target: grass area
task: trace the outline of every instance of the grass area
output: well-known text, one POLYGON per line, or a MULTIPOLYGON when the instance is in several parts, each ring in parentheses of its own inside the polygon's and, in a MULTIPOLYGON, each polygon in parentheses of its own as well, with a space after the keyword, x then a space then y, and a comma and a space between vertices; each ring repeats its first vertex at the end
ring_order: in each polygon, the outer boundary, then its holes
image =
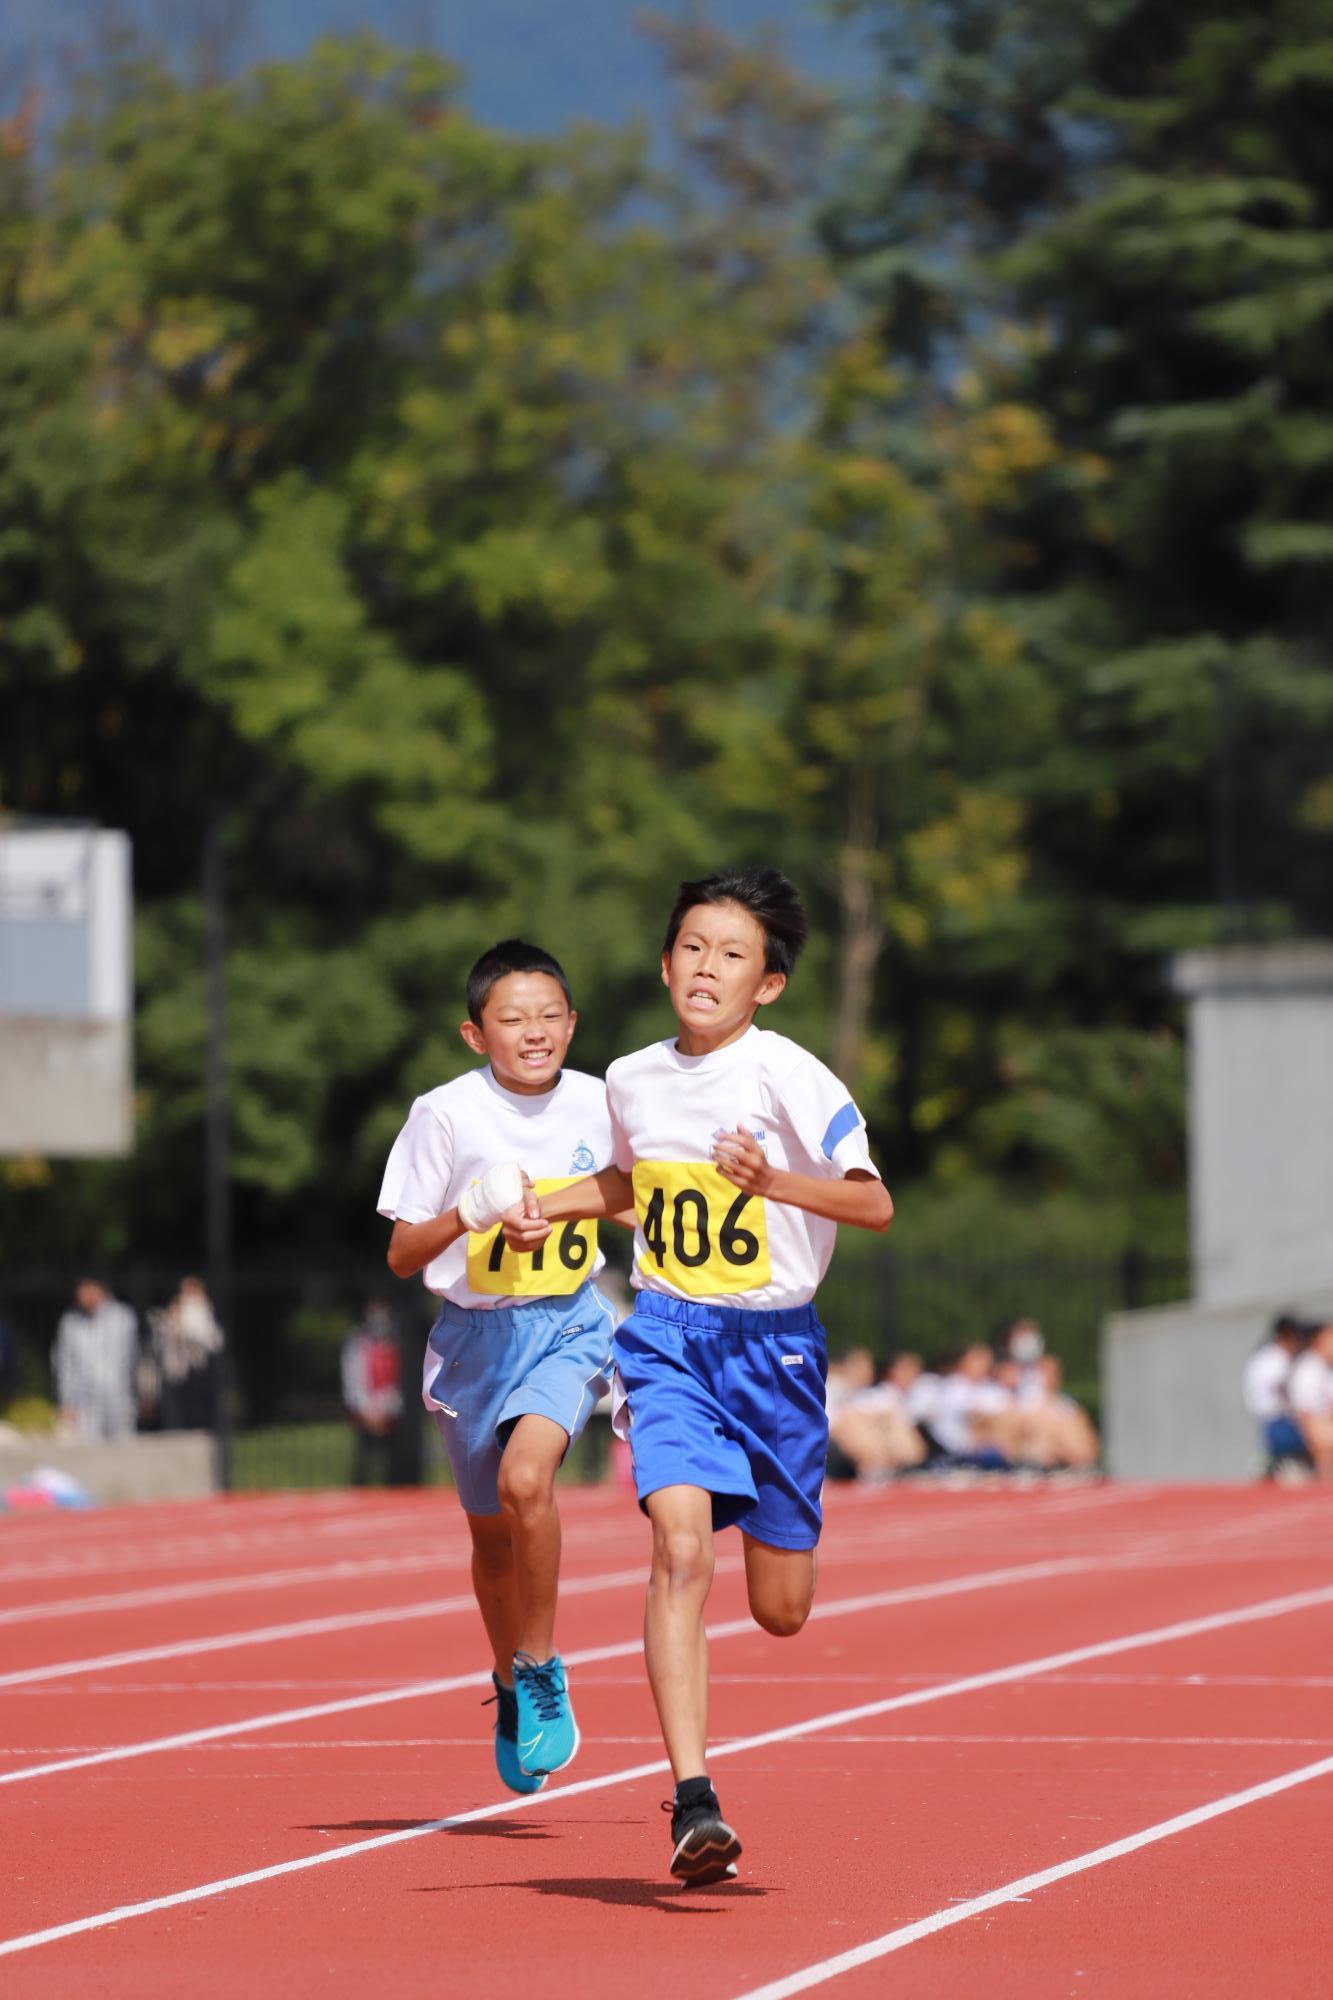
MULTIPOLYGON (((271 1426, 234 1433, 231 1443, 231 1491, 307 1490, 349 1487, 352 1483, 355 1438, 346 1422, 335 1420, 271 1426)), ((595 1418, 567 1456, 559 1477, 566 1483, 597 1483, 605 1476, 609 1444, 609 1425, 605 1419, 595 1418)), ((422 1485, 433 1487, 452 1487, 449 1464, 432 1426, 426 1425, 423 1436, 422 1485)))

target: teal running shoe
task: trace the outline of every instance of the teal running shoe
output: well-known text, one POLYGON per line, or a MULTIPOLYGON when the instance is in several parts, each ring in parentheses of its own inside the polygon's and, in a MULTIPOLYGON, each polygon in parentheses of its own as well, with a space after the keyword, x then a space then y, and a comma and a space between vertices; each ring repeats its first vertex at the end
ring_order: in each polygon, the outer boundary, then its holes
POLYGON ((519 1765, 531 1776, 544 1775, 562 1768, 572 1760, 581 1740, 570 1702, 566 1671, 558 1653, 542 1664, 522 1652, 514 1655, 514 1683, 517 1706, 517 1748, 519 1765))
POLYGON ((545 1773, 531 1774, 523 1770, 518 1758, 517 1743, 518 1708, 514 1690, 503 1685, 493 1673, 497 1714, 495 1729, 495 1760, 499 1777, 508 1789, 522 1795, 535 1793, 543 1787, 546 1781, 545 1773))

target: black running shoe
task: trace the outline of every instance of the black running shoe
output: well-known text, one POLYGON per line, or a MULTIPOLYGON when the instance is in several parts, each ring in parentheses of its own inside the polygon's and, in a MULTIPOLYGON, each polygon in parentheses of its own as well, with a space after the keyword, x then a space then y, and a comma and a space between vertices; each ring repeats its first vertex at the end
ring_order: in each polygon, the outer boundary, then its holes
POLYGON ((715 1791, 709 1786, 696 1794, 688 1795, 684 1801, 663 1802, 663 1810, 672 1812, 671 1831, 674 1847, 670 1868, 672 1875, 689 1886, 703 1886, 736 1878, 735 1862, 742 1852, 740 1839, 732 1828, 723 1820, 715 1791))

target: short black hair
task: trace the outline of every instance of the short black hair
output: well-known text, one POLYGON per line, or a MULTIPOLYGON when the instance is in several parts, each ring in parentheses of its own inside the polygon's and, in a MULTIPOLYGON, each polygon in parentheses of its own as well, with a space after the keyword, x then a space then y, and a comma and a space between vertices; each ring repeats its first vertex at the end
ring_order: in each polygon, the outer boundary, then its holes
POLYGON ((669 955, 686 916, 693 907, 731 902, 743 908, 758 922, 765 935, 765 972, 791 974, 808 932, 807 920, 797 889, 780 871, 769 866, 732 867, 705 877, 680 883, 668 922, 663 949, 669 955))
POLYGON ((547 951, 518 939, 506 939, 492 946, 473 965, 467 979, 467 1004, 469 1019, 480 1027, 484 1007, 496 983, 511 973, 536 972, 548 975, 557 982, 571 1008, 573 1003, 567 976, 558 961, 547 951))

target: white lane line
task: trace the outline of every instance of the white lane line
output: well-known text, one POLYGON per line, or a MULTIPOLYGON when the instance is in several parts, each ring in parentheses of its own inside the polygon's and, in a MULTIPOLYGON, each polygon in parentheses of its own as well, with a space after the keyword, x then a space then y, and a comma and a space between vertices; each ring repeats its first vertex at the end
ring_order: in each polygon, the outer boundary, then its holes
MULTIPOLYGON (((345 1496, 313 1496, 311 1502, 297 1501, 256 1519, 251 1499, 201 1503, 218 1524, 211 1528, 186 1508, 193 1534, 131 1540, 133 1510, 79 1517, 78 1552, 0 1565, 0 1581, 49 1580, 179 1564, 197 1564, 258 1551, 271 1557, 278 1543, 306 1549, 312 1537, 361 1537, 371 1544, 403 1535, 421 1539, 423 1554, 435 1552, 447 1560, 467 1560, 469 1543, 451 1532, 459 1517, 451 1505, 437 1513, 437 1501, 453 1497, 443 1488, 415 1509, 386 1514, 345 1496), (88 1548, 89 1532, 99 1528, 107 1531, 98 1550, 88 1548), (309 1520, 306 1514, 319 1511, 332 1518, 309 1520), (241 1509, 244 1518, 232 1521, 232 1509, 241 1509), (319 1497, 328 1503, 320 1510, 312 1502, 319 1497)), ((917 1546, 956 1534, 973 1556, 984 1539, 1001 1540, 1018 1520, 1032 1526, 1047 1516, 1152 1496, 1157 1488, 1102 1487, 1050 1500, 1043 1493, 995 1494, 968 1497, 967 1507, 935 1511, 936 1495, 911 1495, 927 1505, 904 1507, 905 1489, 853 1489, 838 1499, 837 1512, 848 1522, 864 1510, 890 1508, 893 1525, 917 1546)), ((623 1496, 598 1489, 562 1489, 561 1510, 579 1521, 591 1523, 613 1511, 617 1521, 628 1519, 623 1496)), ((69 1516, 42 1520, 40 1542, 69 1525, 69 1516)), ((10 1522, 5 1533, 12 1553, 17 1524, 10 1522)))
MULTIPOLYGON (((286 1709, 134 1743, 0 1774, 0 1786, 170 1751, 295 1723, 473 1688, 490 1688, 489 1672, 471 1673, 377 1690, 361 1695, 286 1709)), ((1066 1565, 1051 1563, 994 1571, 817 1604, 811 1614, 812 1621, 1007 1586, 1063 1573, 1066 1565)), ((567 1665, 585 1665, 641 1656, 643 1640, 639 1635, 627 1641, 565 1653, 567 1665)), ((749 1615, 707 1627, 711 1640, 750 1635, 757 1629, 749 1615)))
MULTIPOLYGON (((0 1688, 21 1687, 153 1661, 180 1658, 388 1624, 472 1612, 476 1607, 476 1598, 471 1592, 454 1596, 242 1630, 205 1637, 32 1667, 0 1675, 0 1688)), ((561 1581, 561 1597, 589 1595, 600 1591, 644 1584, 642 1565, 633 1569, 561 1581)))
MULTIPOLYGON (((469 1593, 448 1598, 432 1599, 398 1607, 334 1614, 323 1618, 236 1630, 226 1633, 50 1663, 0 1674, 0 1688, 35 1686, 40 1683, 163 1660, 185 1658, 238 1648, 355 1630, 390 1622, 402 1622, 469 1612, 475 1601, 469 1593)), ((1140 1568, 1160 1552, 1168 1551, 1179 1537, 1167 1531, 1113 1553, 1073 1554, 999 1572, 1005 1579, 1083 1573, 1124 1565, 1140 1568)), ((642 1579, 642 1569, 616 1573, 603 1579, 572 1579, 562 1584, 562 1595, 569 1597, 642 1579)), ((718 1575, 739 1569, 740 1558, 723 1557, 717 1560, 718 1575)), ((931 1560, 946 1559, 937 1550, 931 1560)), ((882 1537, 875 1546, 884 1549, 882 1537)))
MULTIPOLYGON (((424 1838, 443 1831, 615 1787, 669 1771, 668 1761, 660 1759, 524 1796, 512 1797, 459 1814, 302 1856, 0 1941, 2 1957, 170 1908, 214 1898, 235 1890, 424 1838)), ((1029 1660, 939 1686, 823 1715, 711 1747, 709 1761, 841 1729, 876 1715, 1030 1678, 1074 1662, 1150 1647, 1333 1603, 1333 1587, 1251 1604, 1029 1660)), ((1333 1757, 1232 1797, 1242 1804, 1333 1771, 1333 1757)), ((923 1922, 936 1928, 1026 1892, 1022 1882, 923 1922)), ((1162 1824, 1171 1831, 1234 1807, 1226 1801, 1162 1824)), ((1166 1835, 1158 1828, 1115 1845, 1116 1853, 1166 1835)), ((1070 1863, 1025 1882, 1039 1886, 1077 1869, 1078 1863, 1070 1863)), ((765 2000, 775 2000, 778 1992, 800 1988, 764 1989, 765 2000)), ((709 1637, 727 1636, 733 1628, 718 1628, 709 1637)), ((1096 1865, 1096 1858, 1081 1857, 1083 1866, 1096 1865)), ((1110 1850, 1097 1850, 1097 1857, 1111 1858, 1110 1850)), ((913 1935, 926 1933, 917 1926, 908 1926, 913 1935)), ((750 1631, 749 1619, 734 1624, 750 1631)), ((629 1649, 603 1649, 600 1656, 629 1649)))
MULTIPOLYGON (((365 1575, 383 1576, 452 1567, 436 1552, 358 1560, 338 1559, 324 1564, 187 1581, 104 1594, 30 1603, 0 1610, 0 1626, 34 1622, 85 1614, 134 1609, 251 1591, 258 1592, 306 1583, 339 1582, 365 1575)), ((460 1569, 466 1565, 466 1552, 460 1545, 453 1560, 460 1569)))
MULTIPOLYGON (((1241 1749, 1258 1748, 1333 1748, 1333 1736, 1275 1736, 1081 1735, 913 1732, 890 1731, 845 1732, 822 1734, 820 1742, 840 1746, 906 1745, 923 1746, 1079 1747, 1098 1749, 1116 1747, 1241 1749)), ((232 1756, 300 1752, 332 1753, 361 1750, 380 1752, 405 1749, 476 1748, 488 1739, 480 1733, 459 1736, 285 1739, 278 1745, 267 1739, 255 1740, 237 1739, 202 1747, 232 1756)), ((659 1741, 657 1734, 610 1734, 598 1732, 598 1744, 649 1745, 659 1741)), ((0 1759, 29 1753, 0 1745, 0 1759)), ((71 1755, 80 1746, 62 1746, 71 1755)))
POLYGON ((1020 1877, 980 1896, 958 1902, 856 1947, 739 1995, 736 2000, 784 2000, 874 1962, 905 1947, 1003 1905, 1026 1901, 1034 1892, 1290 1790, 1333 1775, 1333 1757, 1328 1757, 1227 1795, 1045 1869, 1020 1877))

